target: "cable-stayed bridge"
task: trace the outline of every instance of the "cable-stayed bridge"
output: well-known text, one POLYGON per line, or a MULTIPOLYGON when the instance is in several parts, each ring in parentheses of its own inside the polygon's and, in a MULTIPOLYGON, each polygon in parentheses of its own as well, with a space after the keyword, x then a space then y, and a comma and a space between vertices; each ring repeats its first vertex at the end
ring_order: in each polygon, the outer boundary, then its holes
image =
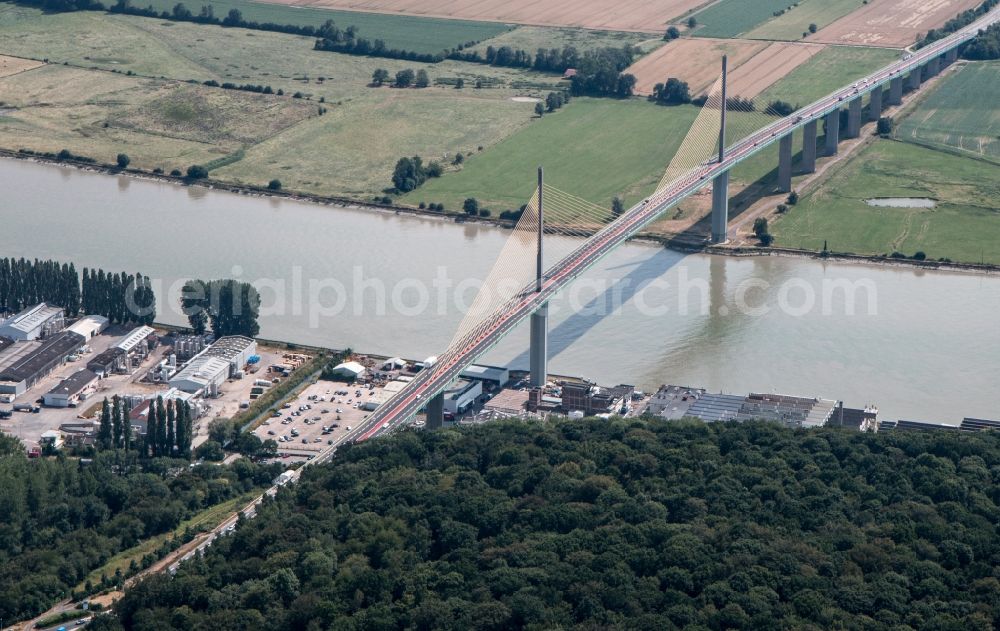
MULTIPOLYGON (((900 105, 905 87, 915 91, 925 77, 932 77, 957 59, 958 48, 990 25, 1000 21, 1000 7, 966 27, 903 58, 781 119, 728 112, 731 97, 726 94, 725 68, 654 194, 609 220, 607 211, 543 183, 539 168, 539 183, 483 288, 449 346, 434 365, 423 369, 407 386, 373 412, 362 425, 354 428, 341 443, 365 440, 403 427, 419 410, 426 408, 429 427, 442 417, 442 394, 466 367, 490 349, 522 321, 531 317, 531 379, 534 386, 543 384, 546 374, 547 303, 551 298, 605 256, 690 195, 711 184, 713 191, 711 242, 719 243, 727 240, 729 172, 733 167, 776 142, 779 146, 778 187, 785 191, 791 191, 793 131, 803 129, 802 170, 815 171, 819 120, 825 120, 824 154, 835 155, 841 137, 858 137, 864 120, 863 98, 868 96, 868 121, 880 118, 884 104, 900 105), (840 111, 847 107, 847 127, 841 134, 840 111), (586 239, 560 239, 560 235, 571 236, 589 233, 586 239), (727 146, 726 136, 737 139, 727 146)), ((333 454, 336 444, 313 461, 322 463, 333 454)))

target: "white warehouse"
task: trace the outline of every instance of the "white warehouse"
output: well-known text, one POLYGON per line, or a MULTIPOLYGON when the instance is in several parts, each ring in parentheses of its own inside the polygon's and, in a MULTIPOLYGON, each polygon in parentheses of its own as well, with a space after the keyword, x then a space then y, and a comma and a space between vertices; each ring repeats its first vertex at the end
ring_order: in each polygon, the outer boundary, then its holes
POLYGON ((28 308, 0 323, 0 337, 5 337, 17 341, 30 341, 45 337, 61 331, 64 327, 65 322, 63 308, 52 306, 45 303, 41 303, 35 306, 28 308))
POLYGON ((257 343, 251 338, 239 336, 228 336, 220 339, 187 362, 183 368, 170 378, 169 386, 188 393, 202 392, 205 396, 216 396, 224 382, 245 366, 250 357, 256 353, 257 343))

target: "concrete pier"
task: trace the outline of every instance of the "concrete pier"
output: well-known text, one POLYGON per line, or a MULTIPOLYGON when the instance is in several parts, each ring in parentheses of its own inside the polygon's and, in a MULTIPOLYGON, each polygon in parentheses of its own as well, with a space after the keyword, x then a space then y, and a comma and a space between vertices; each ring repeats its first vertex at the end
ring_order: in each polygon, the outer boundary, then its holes
POLYGON ((856 138, 860 136, 860 132, 862 121, 862 99, 860 96, 849 102, 849 112, 847 129, 845 136, 848 138, 856 138))
POLYGON ((443 393, 439 393, 430 399, 425 407, 426 417, 426 427, 429 429, 437 429, 443 426, 443 393))
POLYGON ((792 191, 792 134, 790 133, 779 140, 779 155, 778 186, 779 190, 786 193, 792 191))
POLYGON ((881 117, 883 96, 884 92, 882 87, 879 87, 870 93, 870 98, 868 118, 869 121, 876 121, 881 117))
POLYGON ((814 120, 803 126, 802 170, 806 173, 813 173, 816 169, 817 139, 817 121, 814 120))
POLYGON ((728 224, 728 207, 729 195, 728 191, 729 183, 729 172, 727 171, 718 176, 713 180, 712 199, 713 200, 711 221, 712 225, 711 236, 711 241, 713 244, 724 243, 728 240, 727 228, 728 224))
POLYGON ((826 124, 825 155, 830 156, 836 155, 838 151, 838 147, 840 136, 840 110, 838 109, 831 112, 826 115, 826 124))
POLYGON ((890 80, 889 105, 899 105, 902 103, 903 85, 903 79, 900 75, 890 80))
POLYGON ((529 351, 530 385, 534 387, 544 387, 547 380, 547 345, 548 323, 548 304, 544 303, 530 318, 530 344, 529 351))
POLYGON ((940 73, 941 65, 941 57, 935 57, 929 61, 927 65, 928 73, 928 77, 933 77, 940 73))
POLYGON ((945 60, 946 64, 950 64, 955 62, 958 58, 958 48, 951 48, 945 55, 945 60))
POLYGON ((922 80, 922 68, 915 68, 908 77, 907 86, 910 91, 914 91, 920 88, 922 80))

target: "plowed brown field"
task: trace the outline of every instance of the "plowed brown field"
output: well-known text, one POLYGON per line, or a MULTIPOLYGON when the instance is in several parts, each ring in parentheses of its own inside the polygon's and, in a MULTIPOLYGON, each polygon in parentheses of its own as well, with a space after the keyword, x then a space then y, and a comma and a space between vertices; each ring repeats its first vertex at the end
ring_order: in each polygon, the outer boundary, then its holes
POLYGON ((687 81, 693 96, 708 90, 720 75, 722 54, 728 55, 729 73, 729 94, 751 99, 823 49, 823 45, 795 43, 771 43, 756 41, 692 38, 676 40, 640 59, 626 71, 637 77, 636 94, 650 95, 654 85, 672 77, 687 81))
POLYGON ((43 62, 23 58, 0 55, 0 77, 4 77, 9 76, 44 65, 43 62))
POLYGON ((671 19, 679 17, 705 4, 709 0, 549 0, 544 2, 536 0, 267 0, 278 4, 381 13, 390 13, 434 17, 505 22, 549 26, 566 26, 615 30, 661 32, 671 19))
POLYGON ((836 44, 857 44, 893 48, 912 46, 918 37, 930 29, 939 27, 962 11, 981 5, 981 0, 870 0, 868 4, 839 19, 809 38, 813 42, 836 44))

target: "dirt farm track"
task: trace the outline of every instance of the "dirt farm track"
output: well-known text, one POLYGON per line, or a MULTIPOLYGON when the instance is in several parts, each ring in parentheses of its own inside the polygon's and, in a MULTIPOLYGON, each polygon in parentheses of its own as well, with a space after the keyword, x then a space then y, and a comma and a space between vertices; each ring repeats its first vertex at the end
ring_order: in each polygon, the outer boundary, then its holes
POLYGON ((281 4, 369 12, 514 23, 547 26, 567 26, 611 30, 662 32, 669 21, 705 4, 708 0, 549 0, 542 2, 535 0, 508 0, 500 2, 493 0, 267 0, 281 4))
POLYGON ((897 48, 907 47, 915 43, 916 39, 930 29, 939 27, 958 14, 981 4, 981 0, 871 0, 867 4, 839 19, 810 37, 807 41, 833 44, 862 45, 897 48))

